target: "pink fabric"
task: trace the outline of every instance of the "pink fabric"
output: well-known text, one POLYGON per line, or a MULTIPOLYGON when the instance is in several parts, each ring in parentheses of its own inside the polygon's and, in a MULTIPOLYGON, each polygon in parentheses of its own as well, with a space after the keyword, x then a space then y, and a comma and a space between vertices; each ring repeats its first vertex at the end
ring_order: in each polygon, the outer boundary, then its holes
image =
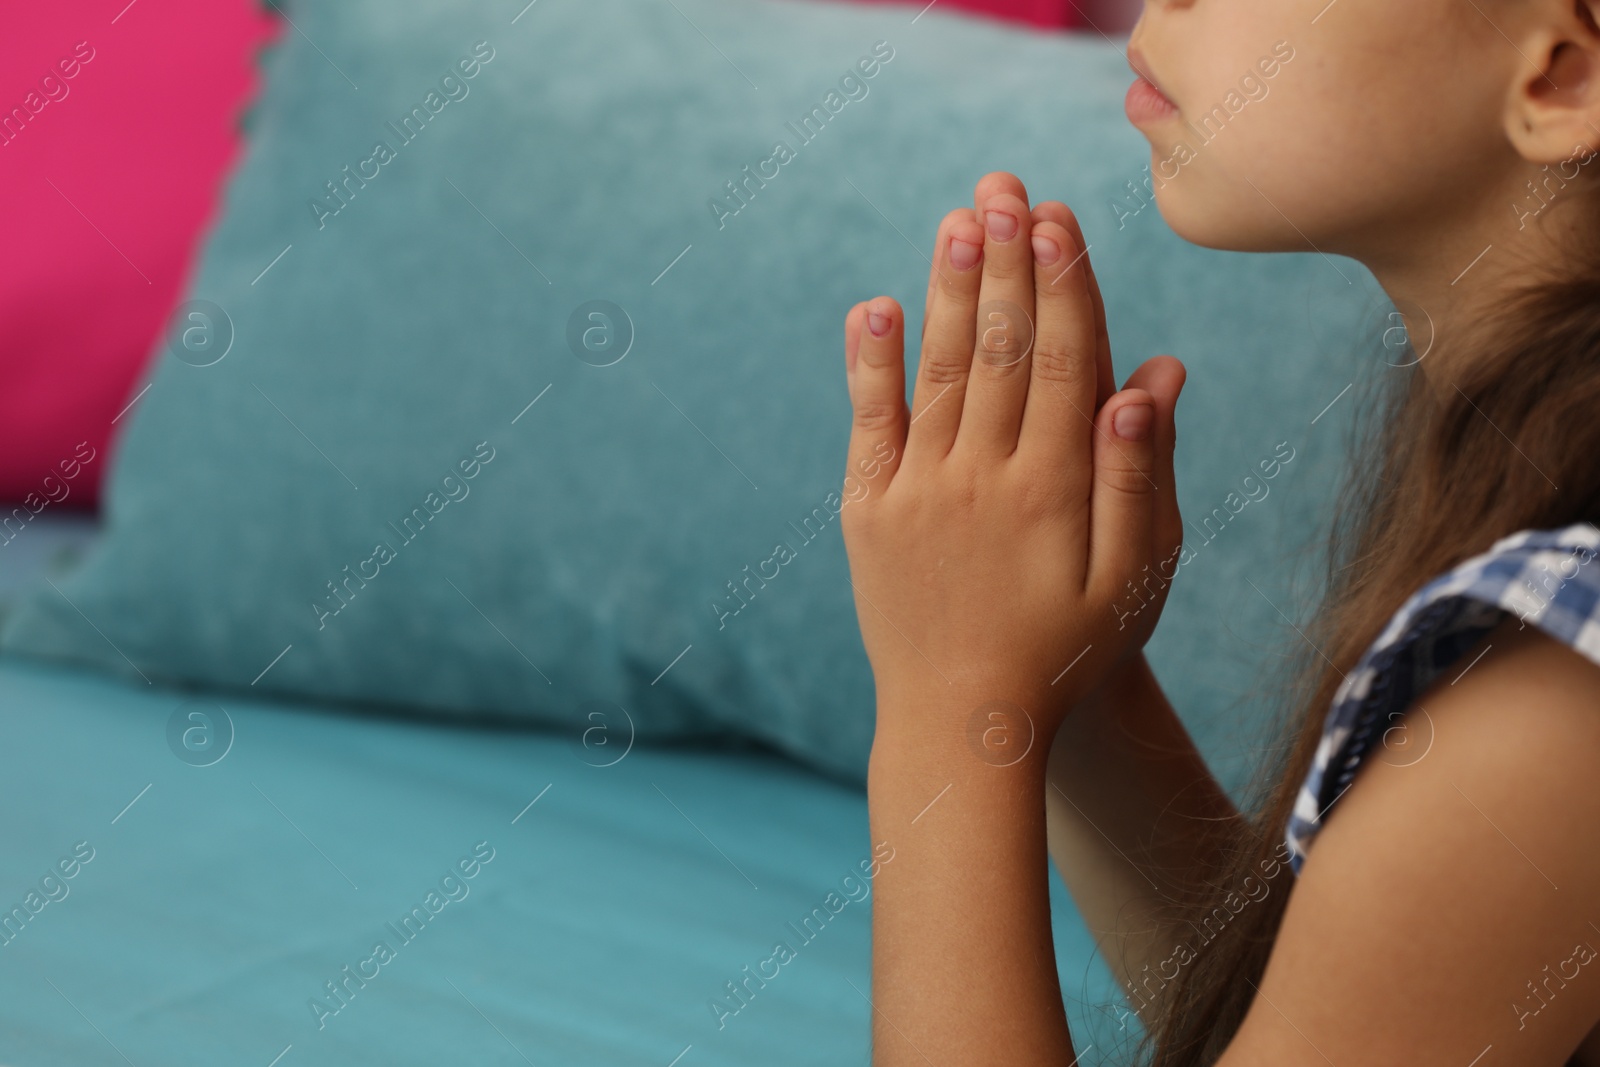
POLYGON ((253 0, 85 0, 75 3, 9 4, 0 49, 0 199, 4 206, 5 255, 0 257, 0 500, 53 507, 92 507, 107 469, 112 438, 126 420, 113 424, 136 391, 141 371, 187 277, 202 229, 216 210, 222 180, 240 144, 236 123, 256 83, 255 53, 275 29, 275 20, 253 0))
MULTIPOLYGON (((941 9, 959 9, 992 16, 1043 28, 1071 28, 1082 24, 1076 0, 935 0, 941 9)), ((891 2, 920 5, 927 0, 858 0, 858 2, 891 2)))

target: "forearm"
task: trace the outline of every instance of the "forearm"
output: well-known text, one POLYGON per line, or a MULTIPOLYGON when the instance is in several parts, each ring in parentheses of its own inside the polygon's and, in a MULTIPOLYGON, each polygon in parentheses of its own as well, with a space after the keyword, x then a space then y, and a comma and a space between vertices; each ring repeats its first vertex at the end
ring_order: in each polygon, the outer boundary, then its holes
POLYGON ((1050 755, 1047 794, 1049 848, 1055 863, 1111 969, 1123 985, 1137 981, 1145 965, 1162 959, 1171 949, 1167 923, 1172 895, 1197 883, 1216 860, 1220 833, 1239 814, 1205 763, 1141 654, 1074 709, 1061 727, 1050 755))
POLYGON ((932 1062, 1021 1067, 1068 1064, 1074 1057, 1058 981, 1050 924, 1044 803, 1046 738, 1012 766, 996 766, 971 748, 966 730, 970 710, 985 702, 942 692, 926 697, 880 698, 878 727, 869 768, 868 791, 873 839, 892 843, 895 861, 882 867, 874 886, 873 945, 874 1064, 884 1067, 932 1062))

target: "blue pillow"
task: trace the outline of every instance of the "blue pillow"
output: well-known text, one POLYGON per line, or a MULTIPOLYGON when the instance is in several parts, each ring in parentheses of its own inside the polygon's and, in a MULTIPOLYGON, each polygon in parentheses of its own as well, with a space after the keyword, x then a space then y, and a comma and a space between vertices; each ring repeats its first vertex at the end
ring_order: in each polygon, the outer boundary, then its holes
POLYGON ((760 0, 608 0, 520 5, 499 0, 299 0, 282 4, 296 28, 271 55, 247 154, 143 396, 127 417, 107 497, 108 535, 76 574, 18 607, 3 630, 8 653, 83 663, 148 683, 258 690, 438 715, 519 720, 568 728, 585 758, 603 759, 607 743, 732 735, 774 746, 843 779, 862 780, 873 726, 873 690, 856 623, 837 517, 848 425, 841 322, 852 302, 886 291, 907 306, 916 338, 935 225, 991 169, 1017 172, 1036 199, 1063 199, 1079 212, 1102 283, 1120 374, 1159 351, 1178 353, 1192 376, 1179 410, 1179 487, 1197 559, 1180 571, 1151 660, 1214 759, 1232 750, 1235 729, 1253 729, 1255 668, 1291 606, 1292 554, 1327 513, 1345 403, 1312 421, 1353 376, 1345 351, 1372 315, 1374 286, 1359 268, 1313 255, 1245 256, 1194 248, 1175 237, 1141 196, 1150 150, 1120 114, 1129 71, 1115 41, 1037 34, 933 10, 760 0))

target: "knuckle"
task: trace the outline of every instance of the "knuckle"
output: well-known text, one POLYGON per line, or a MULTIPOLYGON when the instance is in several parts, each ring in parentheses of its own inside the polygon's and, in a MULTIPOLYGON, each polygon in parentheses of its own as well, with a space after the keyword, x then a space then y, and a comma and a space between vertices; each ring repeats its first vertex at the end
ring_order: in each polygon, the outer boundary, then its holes
POLYGON ((1030 373, 1026 351, 1016 346, 1007 346, 996 349, 988 348, 980 345, 974 353, 974 373, 982 374, 984 379, 1004 383, 1019 377, 1027 378, 1030 373))
POLYGON ((1057 343, 1045 342, 1036 346, 1033 355, 1033 375, 1041 381, 1065 387, 1070 391, 1090 384, 1090 376, 1094 371, 1093 364, 1085 354, 1075 352, 1067 346, 1057 343))
POLYGON ((993 255, 985 258, 985 273, 990 280, 1001 282, 1018 282, 1025 281, 1032 285, 1032 260, 1016 257, 993 255))
POLYGON ((862 400, 854 406, 854 425, 859 429, 867 431, 885 431, 898 426, 904 405, 886 400, 862 400))
POLYGON ((924 353, 919 370, 919 375, 924 382, 937 386, 946 386, 963 380, 967 375, 970 358, 966 353, 936 345, 930 345, 924 353))
POLYGON ((1036 324, 1031 310, 1005 299, 985 301, 976 311, 976 349, 998 356, 1003 361, 1013 361, 1023 358, 1032 347, 1036 336, 1036 324))
POLYGON ((1116 462, 1103 464, 1098 467, 1096 476, 1100 485, 1113 492, 1133 496, 1154 494, 1155 485, 1147 472, 1132 464, 1124 462, 1119 456, 1116 462))

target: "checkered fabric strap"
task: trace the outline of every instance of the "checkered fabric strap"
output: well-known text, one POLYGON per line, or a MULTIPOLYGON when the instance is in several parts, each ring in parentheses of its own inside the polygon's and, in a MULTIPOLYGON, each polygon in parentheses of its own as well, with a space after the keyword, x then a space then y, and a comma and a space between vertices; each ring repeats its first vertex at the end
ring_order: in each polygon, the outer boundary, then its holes
POLYGON ((1557 529, 1520 531, 1499 540, 1489 549, 1425 584, 1403 604, 1340 686, 1325 717, 1322 737, 1289 819, 1286 836, 1292 870, 1299 875, 1311 841, 1333 805, 1351 783, 1362 761, 1426 687, 1508 614, 1514 614, 1600 664, 1600 528, 1587 522, 1557 529))

